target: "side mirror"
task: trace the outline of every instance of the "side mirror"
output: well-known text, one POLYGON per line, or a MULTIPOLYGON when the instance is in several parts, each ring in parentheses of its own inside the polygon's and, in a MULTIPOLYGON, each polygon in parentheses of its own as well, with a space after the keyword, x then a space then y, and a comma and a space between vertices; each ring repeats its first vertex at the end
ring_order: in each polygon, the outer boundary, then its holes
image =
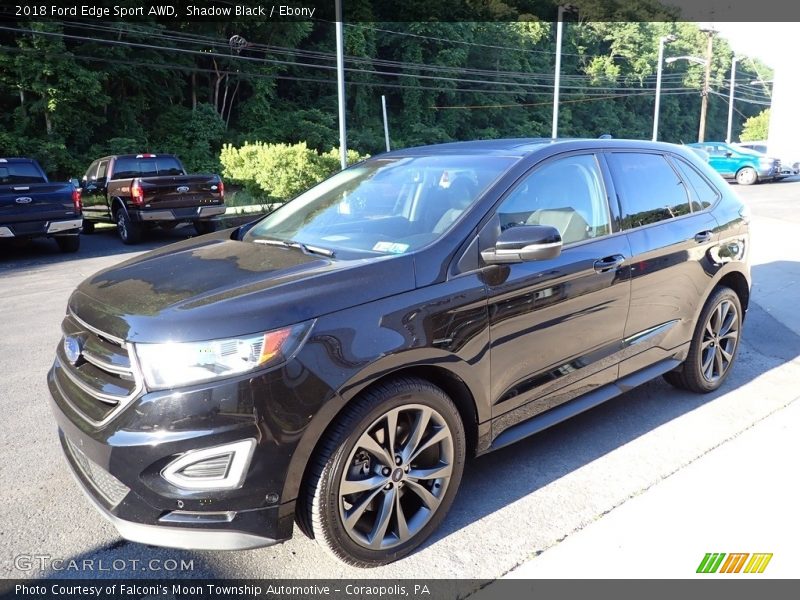
POLYGON ((551 226, 541 225, 522 225, 505 230, 500 234, 495 247, 481 252, 481 256, 486 264, 504 264, 551 259, 559 256, 562 248, 562 239, 557 229, 551 226))
POLYGON ((733 153, 731 151, 727 151, 725 154, 726 157, 729 158, 733 156, 733 153))

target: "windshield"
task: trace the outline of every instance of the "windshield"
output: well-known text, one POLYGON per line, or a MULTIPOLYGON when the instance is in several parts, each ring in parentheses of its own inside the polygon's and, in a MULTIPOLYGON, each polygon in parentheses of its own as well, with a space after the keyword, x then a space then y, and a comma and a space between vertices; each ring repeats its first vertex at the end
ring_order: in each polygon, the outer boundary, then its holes
POLYGON ((347 169, 326 180, 273 212, 252 228, 244 237, 245 241, 276 240, 282 242, 294 242, 331 251, 338 257, 407 253, 427 245, 444 234, 490 185, 517 159, 505 157, 465 156, 421 156, 413 157, 374 159, 347 169))

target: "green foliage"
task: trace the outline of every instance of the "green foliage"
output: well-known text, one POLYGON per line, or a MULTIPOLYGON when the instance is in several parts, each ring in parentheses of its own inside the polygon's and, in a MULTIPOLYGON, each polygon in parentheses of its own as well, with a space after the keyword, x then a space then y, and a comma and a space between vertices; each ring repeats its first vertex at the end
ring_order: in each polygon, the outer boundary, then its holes
MULTIPOLYGON (((257 142, 245 144, 238 148, 228 144, 223 146, 220 156, 223 177, 243 186, 245 190, 250 196, 268 201, 282 202, 288 200, 339 170, 340 166, 338 149, 334 149, 322 154, 308 147, 305 142, 292 145, 257 142)), ((348 153, 348 163, 352 164, 365 158, 352 149, 348 153)))
MULTIPOLYGON (((269 146, 306 144, 305 151, 291 150, 264 160, 272 175, 258 181, 253 167, 241 180, 249 193, 285 199, 324 173, 326 150, 338 144, 338 122, 334 62, 334 28, 325 22, 252 22, 107 22, 100 31, 64 22, 19 22, 19 28, 39 32, 0 30, 0 154, 38 157, 49 174, 60 178, 82 173, 93 159, 112 153, 153 151, 177 153, 191 171, 219 171, 221 150, 226 143, 251 160, 246 142, 261 142, 269 146), (236 33, 249 43, 239 51, 229 48, 228 39, 236 33), (290 171, 283 181, 274 174, 282 163, 290 171)), ((376 154, 385 151, 380 97, 385 94, 392 148, 476 138, 549 136, 551 128, 555 34, 552 15, 539 19, 505 0, 459 3, 444 0, 422 0, 413 4, 430 10, 431 19, 406 23, 396 16, 408 13, 406 4, 348 0, 346 10, 353 16, 345 28, 348 145, 360 153, 376 154), (449 19, 433 18, 443 12, 449 19)), ((616 137, 650 139, 659 37, 672 33, 677 39, 666 47, 665 56, 705 55, 707 38, 695 23, 679 21, 656 0, 643 0, 634 5, 613 0, 576 0, 581 17, 568 16, 564 25, 559 136, 596 136, 606 132, 616 137), (614 9, 619 21, 592 21, 592 13, 614 9)), ((664 65, 659 139, 673 143, 697 140, 703 67, 684 60, 664 65)), ((724 139, 727 121, 726 87, 733 52, 719 35, 714 40, 706 140, 724 139)), ((771 70, 759 62, 740 60, 737 67, 737 80, 770 79, 771 70)), ((737 99, 733 135, 764 107, 742 100, 737 99)), ((523 3, 531 12, 539 8, 535 2, 523 3)))
POLYGON ((749 118, 745 121, 740 138, 742 142, 768 139, 770 114, 770 109, 766 109, 757 115, 749 118))

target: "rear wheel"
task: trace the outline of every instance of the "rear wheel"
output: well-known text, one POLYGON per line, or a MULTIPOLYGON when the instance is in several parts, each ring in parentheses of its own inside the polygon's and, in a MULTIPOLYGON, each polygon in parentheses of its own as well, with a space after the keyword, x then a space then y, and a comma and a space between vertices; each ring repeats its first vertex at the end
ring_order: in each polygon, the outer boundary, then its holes
POLYGON ((71 235, 67 236, 58 236, 54 238, 59 248, 62 253, 73 253, 78 251, 80 246, 80 239, 79 235, 71 235))
POLYGON ((738 353, 742 321, 742 310, 739 298, 733 290, 727 287, 719 287, 710 297, 698 321, 687 358, 679 369, 665 374, 665 379, 676 387, 699 393, 707 393, 718 389, 728 375, 738 353))
POLYGON ((755 184, 758 180, 758 175, 756 171, 751 167, 745 167, 736 172, 736 181, 741 185, 750 185, 755 184))
POLYGON ((322 441, 305 483, 305 506, 300 508, 303 529, 330 553, 346 563, 362 567, 373 567, 389 563, 411 553, 433 532, 448 512, 460 484, 465 456, 465 433, 459 414, 453 403, 441 389, 424 380, 403 377, 378 386, 365 393, 346 410, 322 441))
POLYGON ((210 220, 198 220, 193 222, 194 227, 198 235, 202 235, 214 232, 216 229, 216 225, 214 221, 210 220))
POLYGON ((127 213, 124 209, 119 209, 116 214, 115 217, 118 233, 124 244, 129 245, 138 243, 141 239, 142 231, 140 226, 132 221, 127 213))

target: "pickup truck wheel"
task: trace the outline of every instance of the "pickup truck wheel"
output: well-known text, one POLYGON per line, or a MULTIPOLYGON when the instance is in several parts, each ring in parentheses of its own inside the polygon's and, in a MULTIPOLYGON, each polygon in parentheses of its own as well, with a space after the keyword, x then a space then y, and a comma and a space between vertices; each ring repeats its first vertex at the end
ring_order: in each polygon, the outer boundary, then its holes
POLYGON ((71 235, 67 236, 58 236, 54 238, 61 252, 66 253, 73 253, 78 251, 80 246, 80 239, 79 235, 71 235))
POLYGON ((212 233, 216 230, 216 222, 209 220, 199 220, 193 222, 194 227, 198 235, 202 235, 212 233))
POLYGON ((115 216, 119 235, 123 243, 127 245, 137 244, 141 239, 142 231, 139 225, 131 221, 125 210, 121 209, 117 211, 115 216))
POLYGON ((736 172, 736 180, 738 184, 743 185, 750 185, 755 184, 758 180, 758 175, 756 171, 751 167, 745 167, 736 172))
POLYGON ((428 537, 445 517, 459 487, 466 454, 465 432, 459 413, 452 401, 439 387, 418 378, 403 377, 373 387, 351 403, 325 435, 312 461, 304 484, 300 520, 309 534, 325 549, 343 562, 360 567, 373 567, 389 563, 410 553, 428 537))
POLYGON ((85 234, 91 234, 95 232, 95 225, 93 221, 88 221, 84 219, 83 221, 82 228, 82 233, 85 234))

